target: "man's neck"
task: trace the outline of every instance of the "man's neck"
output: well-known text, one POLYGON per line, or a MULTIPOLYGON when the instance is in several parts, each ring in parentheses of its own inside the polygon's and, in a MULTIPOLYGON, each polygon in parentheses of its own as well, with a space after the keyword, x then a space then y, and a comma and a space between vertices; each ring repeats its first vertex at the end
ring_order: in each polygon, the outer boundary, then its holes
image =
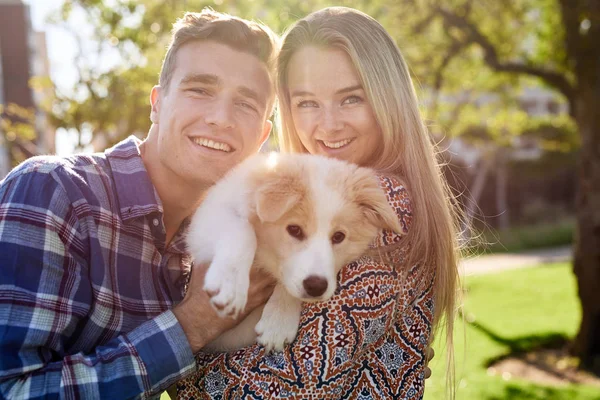
POLYGON ((208 185, 191 184, 172 172, 163 167, 160 163, 155 161, 158 157, 155 146, 145 140, 140 146, 140 152, 146 169, 150 177, 152 183, 157 191, 163 206, 163 220, 166 232, 166 245, 172 240, 185 218, 190 217, 199 205, 203 195, 210 186, 208 185))

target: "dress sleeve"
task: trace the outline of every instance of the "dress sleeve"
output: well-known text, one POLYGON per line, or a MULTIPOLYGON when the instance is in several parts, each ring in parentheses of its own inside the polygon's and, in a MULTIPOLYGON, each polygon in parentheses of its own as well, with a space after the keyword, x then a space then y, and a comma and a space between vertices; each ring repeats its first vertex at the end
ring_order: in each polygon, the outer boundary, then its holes
MULTIPOLYGON (((264 348, 254 345, 233 353, 215 355, 197 354, 198 370, 195 375, 178 384, 178 398, 222 399, 235 398, 261 399, 291 398, 340 399, 363 395, 367 398, 398 398, 402 387, 422 394, 423 362, 431 324, 430 295, 424 292, 417 294, 415 277, 420 275, 417 268, 407 269, 402 262, 408 249, 402 245, 394 247, 385 263, 381 257, 366 255, 344 267, 338 275, 338 290, 328 302, 304 304, 297 338, 280 353, 266 354, 264 348)), ((393 244, 398 244, 408 231, 412 216, 411 206, 406 188, 395 178, 380 177, 380 182, 403 227, 403 233, 381 232, 372 245, 371 253, 386 249, 393 244)))

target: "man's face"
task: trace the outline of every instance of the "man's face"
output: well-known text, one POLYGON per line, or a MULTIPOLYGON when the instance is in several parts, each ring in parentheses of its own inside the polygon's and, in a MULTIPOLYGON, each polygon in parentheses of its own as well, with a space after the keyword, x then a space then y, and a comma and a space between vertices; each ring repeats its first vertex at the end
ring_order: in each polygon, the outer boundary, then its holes
POLYGON ((186 44, 176 52, 176 64, 167 89, 155 87, 151 94, 152 108, 151 119, 158 129, 158 133, 154 138, 160 163, 171 173, 192 184, 214 183, 242 160, 258 151, 271 130, 271 123, 268 119, 274 95, 266 66, 254 56, 213 41, 199 41, 186 44))

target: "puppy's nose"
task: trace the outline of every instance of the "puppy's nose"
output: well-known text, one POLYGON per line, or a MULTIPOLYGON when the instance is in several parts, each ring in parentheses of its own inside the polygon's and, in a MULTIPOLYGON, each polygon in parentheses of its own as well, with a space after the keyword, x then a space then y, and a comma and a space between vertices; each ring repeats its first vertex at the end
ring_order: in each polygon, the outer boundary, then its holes
POLYGON ((322 295, 327 290, 328 284, 326 279, 315 275, 311 275, 304 280, 303 283, 304 288, 308 295, 312 297, 317 297, 322 295))

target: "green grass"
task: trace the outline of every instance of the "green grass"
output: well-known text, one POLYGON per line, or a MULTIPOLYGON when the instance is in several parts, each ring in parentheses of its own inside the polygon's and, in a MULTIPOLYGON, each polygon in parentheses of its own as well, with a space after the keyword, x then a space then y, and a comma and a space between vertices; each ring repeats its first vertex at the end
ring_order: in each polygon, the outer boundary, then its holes
POLYGON ((555 222, 527 226, 513 227, 504 231, 486 230, 481 237, 476 239, 474 244, 476 253, 493 253, 516 252, 549 247, 568 245, 572 243, 575 227, 575 223, 574 219, 563 219, 555 222))
MULTIPOLYGON (((563 263, 528 269, 516 270, 494 274, 470 277, 466 280, 465 315, 470 322, 464 324, 459 319, 455 337, 456 372, 459 379, 456 398, 460 400, 498 400, 502 399, 527 400, 600 400, 600 390, 596 387, 570 385, 563 387, 544 386, 513 378, 504 381, 500 376, 487 375, 487 365, 494 359, 516 351, 525 351, 540 344, 572 338, 576 333, 580 319, 580 308, 577 297, 575 280, 570 265, 563 263)), ((430 365, 434 374, 426 383, 425 400, 444 399, 444 369, 445 355, 439 342, 434 345, 437 355, 430 365)))

